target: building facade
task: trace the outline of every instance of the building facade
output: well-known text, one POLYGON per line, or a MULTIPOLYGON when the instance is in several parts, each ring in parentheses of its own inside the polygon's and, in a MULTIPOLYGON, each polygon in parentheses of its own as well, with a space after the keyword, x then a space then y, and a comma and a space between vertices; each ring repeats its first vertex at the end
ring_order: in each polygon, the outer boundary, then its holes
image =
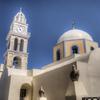
POLYGON ((42 67, 41 69, 35 69, 29 70, 27 69, 28 59, 28 50, 27 52, 28 45, 28 41, 30 37, 30 33, 28 31, 28 26, 26 18, 22 11, 20 10, 15 16, 11 24, 10 29, 7 36, 7 49, 4 55, 4 64, 0 64, 0 100, 100 100, 100 88, 99 90, 100 84, 100 59, 99 61, 100 55, 100 48, 98 47, 98 43, 93 40, 93 39, 88 33, 78 29, 74 28, 62 34, 62 35, 58 40, 56 44, 53 49, 53 63, 47 65, 42 67))

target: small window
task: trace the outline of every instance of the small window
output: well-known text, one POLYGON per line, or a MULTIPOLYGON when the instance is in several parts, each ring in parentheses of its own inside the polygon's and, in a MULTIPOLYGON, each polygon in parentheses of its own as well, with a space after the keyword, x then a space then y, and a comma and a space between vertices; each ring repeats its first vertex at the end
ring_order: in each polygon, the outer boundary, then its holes
POLYGON ((56 57, 57 61, 61 59, 61 57, 60 50, 57 50, 56 55, 56 57))
POLYGON ((93 51, 94 49, 94 47, 90 47, 90 50, 93 51))
POLYGON ((79 52, 78 48, 75 44, 73 47, 72 45, 72 54, 78 54, 79 52))

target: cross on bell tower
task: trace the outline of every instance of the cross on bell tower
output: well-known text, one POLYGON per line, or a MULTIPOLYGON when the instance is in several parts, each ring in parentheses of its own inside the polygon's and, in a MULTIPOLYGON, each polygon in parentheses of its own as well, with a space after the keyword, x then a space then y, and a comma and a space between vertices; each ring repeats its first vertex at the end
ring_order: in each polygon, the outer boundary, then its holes
POLYGON ((5 66, 7 67, 16 68, 25 69, 27 68, 28 58, 28 54, 27 50, 28 40, 30 36, 29 32, 28 31, 28 26, 25 15, 23 13, 21 8, 20 11, 15 15, 13 20, 11 24, 9 32, 7 36, 7 49, 5 55, 5 66))

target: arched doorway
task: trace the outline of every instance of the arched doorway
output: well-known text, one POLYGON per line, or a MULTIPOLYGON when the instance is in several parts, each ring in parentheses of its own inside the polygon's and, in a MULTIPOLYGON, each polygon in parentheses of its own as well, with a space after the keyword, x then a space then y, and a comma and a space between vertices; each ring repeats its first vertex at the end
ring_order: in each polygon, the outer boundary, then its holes
POLYGON ((14 57, 13 60, 13 66, 16 68, 20 68, 21 66, 21 58, 19 57, 14 57))
POLYGON ((74 45, 73 47, 72 45, 72 54, 78 54, 79 53, 78 46, 74 45))
POLYGON ((32 100, 32 88, 29 84, 25 84, 21 86, 20 91, 20 100, 32 100))

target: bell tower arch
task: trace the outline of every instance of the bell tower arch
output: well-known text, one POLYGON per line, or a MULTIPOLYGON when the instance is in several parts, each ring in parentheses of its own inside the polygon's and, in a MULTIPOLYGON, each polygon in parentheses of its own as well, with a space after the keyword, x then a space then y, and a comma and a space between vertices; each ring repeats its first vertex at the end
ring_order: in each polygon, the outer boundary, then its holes
POLYGON ((15 15, 13 20, 11 24, 9 32, 7 36, 7 48, 6 52, 4 56, 5 58, 5 62, 4 62, 6 67, 17 68, 25 69, 27 68, 28 60, 28 54, 27 50, 28 44, 28 40, 30 36, 30 33, 28 31, 28 26, 25 15, 23 13, 21 9, 20 10, 16 15, 15 15))

